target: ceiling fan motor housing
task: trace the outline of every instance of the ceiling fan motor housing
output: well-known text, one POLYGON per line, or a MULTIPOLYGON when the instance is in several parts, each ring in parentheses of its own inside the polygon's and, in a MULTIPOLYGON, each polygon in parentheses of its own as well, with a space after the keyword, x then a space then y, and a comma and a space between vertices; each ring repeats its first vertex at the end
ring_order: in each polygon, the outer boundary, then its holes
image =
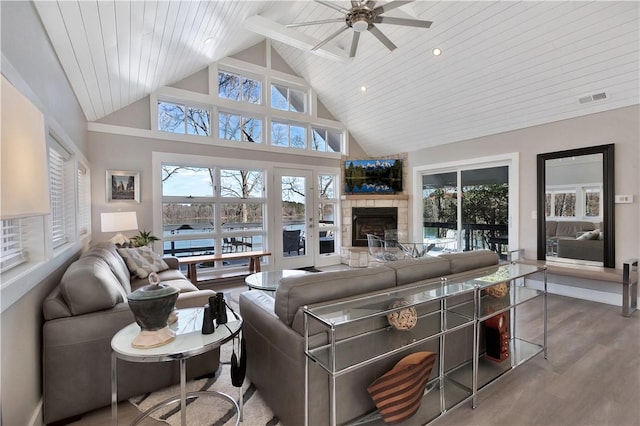
POLYGON ((353 8, 347 13, 346 18, 346 24, 350 27, 357 32, 362 32, 367 31, 372 24, 375 17, 374 12, 368 8, 364 7, 359 8, 353 8))

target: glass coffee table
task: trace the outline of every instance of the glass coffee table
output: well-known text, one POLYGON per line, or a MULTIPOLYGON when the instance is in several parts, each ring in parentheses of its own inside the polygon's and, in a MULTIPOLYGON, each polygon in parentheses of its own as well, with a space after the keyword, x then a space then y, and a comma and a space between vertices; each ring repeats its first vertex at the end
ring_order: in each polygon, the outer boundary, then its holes
POLYGON ((285 277, 309 274, 310 272, 302 270, 278 270, 274 271, 263 271, 248 275, 245 279, 245 282, 249 289, 253 289, 271 292, 275 292, 280 280, 285 277))
POLYGON ((180 402, 181 425, 186 426, 186 400, 203 396, 213 396, 224 400, 231 404, 237 414, 235 426, 239 426, 242 416, 242 391, 240 390, 240 405, 230 396, 224 393, 210 390, 204 391, 186 392, 186 359, 216 349, 239 334, 242 326, 242 319, 227 310, 228 322, 224 325, 217 326, 213 334, 205 335, 201 333, 204 312, 204 308, 189 308, 178 310, 178 321, 169 327, 176 332, 176 339, 160 347, 141 349, 132 347, 131 343, 140 331, 140 327, 135 322, 127 326, 114 335, 111 342, 112 352, 112 424, 117 425, 117 363, 118 359, 134 362, 162 362, 179 361, 180 375, 180 395, 165 400, 155 405, 139 415, 131 424, 135 425, 155 411, 165 406, 180 402))

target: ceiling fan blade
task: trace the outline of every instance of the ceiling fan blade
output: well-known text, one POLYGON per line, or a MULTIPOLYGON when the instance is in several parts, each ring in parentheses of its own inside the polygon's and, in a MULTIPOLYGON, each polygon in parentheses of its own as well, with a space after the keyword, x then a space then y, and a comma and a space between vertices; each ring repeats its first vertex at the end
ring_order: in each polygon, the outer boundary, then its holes
POLYGON ((391 51, 397 48, 398 47, 380 31, 376 26, 372 24, 369 28, 368 31, 370 32, 391 51))
POLYGON ((352 58, 355 57, 358 45, 359 38, 360 36, 360 32, 354 31, 350 51, 350 55, 348 56, 352 58))
POLYGON ((432 21, 426 21, 411 19, 399 18, 382 16, 378 16, 374 19, 374 23, 380 23, 398 25, 410 26, 415 27, 428 28, 432 25, 432 21))
POLYGON ((352 7, 357 7, 361 6, 361 2, 358 0, 351 0, 351 3, 352 7))
POLYGON ((320 0, 314 0, 318 3, 344 13, 350 12, 349 11, 349 9, 346 9, 334 3, 328 1, 320 0))
POLYGON ((331 40, 336 37, 340 34, 350 28, 346 24, 345 26, 338 30, 332 34, 327 38, 312 48, 311 50, 314 51, 318 49, 323 46, 331 40))
POLYGON ((289 28, 305 26, 323 24, 327 23, 344 22, 346 18, 340 17, 342 18, 337 18, 322 20, 306 22, 295 23, 287 24, 286 27, 289 28))
POLYGON ((376 1, 372 0, 370 0, 366 2, 365 6, 370 9, 373 9, 375 5, 376 1))
POLYGON ((376 15, 378 15, 389 11, 413 2, 413 0, 407 1, 396 0, 375 8, 374 11, 376 15))

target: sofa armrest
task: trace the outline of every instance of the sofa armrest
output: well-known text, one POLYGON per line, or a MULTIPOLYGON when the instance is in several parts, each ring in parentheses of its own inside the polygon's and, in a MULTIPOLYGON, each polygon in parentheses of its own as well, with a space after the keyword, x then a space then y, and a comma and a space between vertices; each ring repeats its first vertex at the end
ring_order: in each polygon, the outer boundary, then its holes
POLYGON ((179 269, 179 263, 177 257, 169 256, 165 257, 163 257, 164 262, 169 266, 169 269, 179 269))
MULTIPOLYGON (((127 303, 120 303, 111 309, 46 321, 43 326, 42 368, 43 372, 43 414, 45 425, 101 407, 108 406, 111 400, 111 339, 119 330, 135 321, 133 314, 127 303)), ((169 386, 179 381, 178 362, 140 363, 119 360, 118 365, 118 400, 121 401, 131 397, 169 386)), ((213 373, 218 369, 219 351, 217 349, 187 360, 187 379, 213 373)))
POLYGON ((184 292, 179 294, 178 298, 176 302, 177 309, 202 307, 208 303, 210 297, 215 296, 216 292, 212 290, 197 290, 199 291, 184 292))

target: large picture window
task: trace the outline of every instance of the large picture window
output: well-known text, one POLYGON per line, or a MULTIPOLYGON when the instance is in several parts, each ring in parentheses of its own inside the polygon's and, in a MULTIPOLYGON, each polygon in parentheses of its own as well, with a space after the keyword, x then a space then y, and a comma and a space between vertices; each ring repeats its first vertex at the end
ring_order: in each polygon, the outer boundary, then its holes
MULTIPOLYGON (((195 167, 184 165, 162 164, 163 216, 164 253, 179 256, 220 253, 247 250, 260 250, 264 245, 265 235, 264 215, 266 199, 264 195, 264 182, 265 172, 261 170, 224 168, 216 166, 208 167, 195 167)), ((241 266, 241 264, 228 263, 220 266, 241 266)))

